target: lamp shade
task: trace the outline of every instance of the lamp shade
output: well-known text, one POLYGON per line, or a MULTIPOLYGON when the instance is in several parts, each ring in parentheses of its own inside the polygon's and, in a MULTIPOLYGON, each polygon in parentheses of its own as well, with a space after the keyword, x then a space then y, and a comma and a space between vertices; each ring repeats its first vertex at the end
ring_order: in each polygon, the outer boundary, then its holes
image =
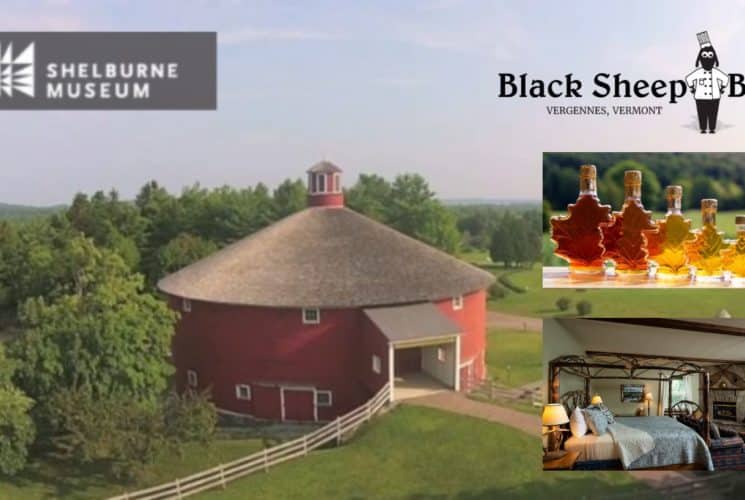
POLYGON ((591 404, 594 405, 599 405, 603 404, 603 401, 600 395, 594 395, 591 399, 591 404))
POLYGON ((653 400, 653 396, 651 392, 647 392, 646 394, 645 392, 644 399, 646 401, 651 401, 653 400))
POLYGON ((545 426, 554 426, 568 423, 569 421, 566 411, 562 404, 554 403, 545 405, 542 414, 542 424, 545 426))

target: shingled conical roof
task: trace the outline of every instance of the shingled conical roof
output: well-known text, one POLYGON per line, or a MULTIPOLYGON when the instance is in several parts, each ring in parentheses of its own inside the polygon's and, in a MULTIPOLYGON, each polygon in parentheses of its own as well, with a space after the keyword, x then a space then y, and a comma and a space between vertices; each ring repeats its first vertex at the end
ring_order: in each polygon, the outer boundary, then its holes
POLYGON ((302 307, 341 308, 410 303, 437 300, 486 288, 494 281, 492 275, 346 208, 311 207, 290 216, 162 279, 158 284, 159 289, 171 295, 209 302, 276 307, 302 307))

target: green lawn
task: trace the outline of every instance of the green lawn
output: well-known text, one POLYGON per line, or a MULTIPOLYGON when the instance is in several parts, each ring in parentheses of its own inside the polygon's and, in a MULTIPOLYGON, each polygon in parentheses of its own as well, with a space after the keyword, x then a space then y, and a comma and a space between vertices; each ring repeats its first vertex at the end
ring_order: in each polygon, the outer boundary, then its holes
POLYGON ((462 498, 466 499, 517 498, 573 498, 602 495, 609 492, 634 494, 648 491, 647 487, 623 473, 592 472, 544 473, 541 469, 539 438, 490 422, 427 408, 401 406, 366 427, 351 441, 341 448, 318 451, 306 457, 232 483, 224 490, 214 490, 203 495, 207 499, 273 499, 296 498, 331 499, 375 499, 462 498))
POLYGON ((520 315, 543 317, 562 316, 576 316, 575 303, 581 300, 588 300, 592 305, 591 316, 604 317, 615 316, 638 317, 715 317, 721 309, 725 309, 734 317, 745 316, 745 304, 743 290, 731 289, 638 289, 634 290, 622 289, 585 290, 577 289, 542 289, 542 268, 536 265, 533 269, 519 271, 510 275, 510 279, 516 284, 527 288, 527 292, 523 294, 511 292, 503 299, 489 301, 489 309, 520 315), (555 304, 557 299, 562 296, 571 299, 571 306, 567 312, 559 311, 555 304))
POLYGON ((244 456, 263 448, 262 439, 219 439, 209 448, 192 444, 186 446, 183 458, 175 456, 165 457, 156 464, 148 481, 141 485, 128 487, 107 476, 100 466, 91 465, 84 467, 76 467, 67 462, 57 461, 51 459, 35 460, 19 475, 12 477, 0 476, 0 499, 24 500, 57 498, 84 499, 97 499, 174 480, 214 466, 222 462, 227 462, 244 456))
POLYGON ((486 362, 489 375, 503 385, 510 387, 517 387, 540 380, 542 375, 542 337, 541 332, 500 330, 492 327, 488 332, 488 340, 486 362))

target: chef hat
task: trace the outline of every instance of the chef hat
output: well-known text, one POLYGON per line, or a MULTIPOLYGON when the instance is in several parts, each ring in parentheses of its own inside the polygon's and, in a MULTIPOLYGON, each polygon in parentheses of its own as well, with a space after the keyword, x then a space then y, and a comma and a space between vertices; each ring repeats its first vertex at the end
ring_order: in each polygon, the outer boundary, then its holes
POLYGON ((701 49, 702 48, 713 46, 712 45, 707 31, 703 31, 698 33, 697 34, 697 38, 701 49))

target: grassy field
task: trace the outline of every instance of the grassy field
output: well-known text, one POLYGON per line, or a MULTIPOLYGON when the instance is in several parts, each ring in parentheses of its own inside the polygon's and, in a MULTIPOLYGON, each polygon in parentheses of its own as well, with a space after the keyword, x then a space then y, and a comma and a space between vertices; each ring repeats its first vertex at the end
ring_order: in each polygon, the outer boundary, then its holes
POLYGON ((542 371, 541 361, 542 339, 540 332, 522 331, 507 331, 491 328, 488 333, 488 339, 486 363, 489 375, 503 385, 510 387, 519 387, 541 379, 542 371))
POLYGON ((648 491, 646 486, 635 481, 628 475, 598 472, 543 473, 541 469, 540 439, 501 425, 426 408, 401 406, 366 427, 350 442, 341 448, 318 451, 302 459, 281 465, 265 473, 248 477, 231 484, 224 490, 216 490, 203 495, 207 499, 273 499, 290 498, 343 499, 384 498, 388 499, 449 498, 477 499, 484 498, 574 498, 591 495, 600 496, 612 489, 613 493, 648 491))
POLYGON ((675 290, 671 289, 608 290, 556 289, 542 289, 542 271, 539 265, 532 269, 521 271, 511 274, 510 279, 515 283, 526 288, 527 292, 522 294, 511 292, 505 298, 488 302, 490 309, 522 315, 543 317, 566 316, 576 316, 575 303, 581 300, 588 300, 592 305, 591 316, 662 317, 683 317, 694 318, 715 317, 721 309, 725 309, 734 317, 741 317, 745 315, 745 302, 742 290, 713 289, 702 290, 688 289, 675 290), (572 301, 568 311, 560 311, 556 306, 556 300, 560 297, 567 297, 572 301))
POLYGON ((93 464, 85 467, 75 467, 68 463, 51 459, 40 459, 32 461, 22 473, 13 477, 0 476, 0 499, 29 500, 57 498, 74 499, 97 499, 173 480, 249 454, 264 447, 261 439, 225 439, 216 441, 209 449, 193 444, 186 446, 183 458, 175 456, 165 457, 157 463, 147 481, 143 485, 126 487, 104 473, 101 467, 93 464))

